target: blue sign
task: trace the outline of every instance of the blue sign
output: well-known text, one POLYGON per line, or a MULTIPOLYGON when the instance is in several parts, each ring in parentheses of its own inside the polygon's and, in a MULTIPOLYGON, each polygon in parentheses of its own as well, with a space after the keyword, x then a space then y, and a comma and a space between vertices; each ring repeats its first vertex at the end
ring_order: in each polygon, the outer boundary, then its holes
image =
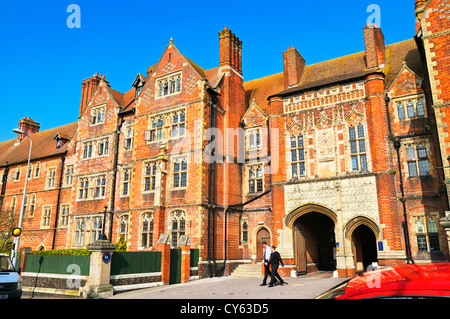
POLYGON ((378 249, 379 251, 383 251, 383 243, 384 242, 380 241, 378 243, 378 249))
POLYGON ((111 259, 111 254, 109 252, 105 252, 102 256, 102 259, 104 263, 109 263, 111 259))

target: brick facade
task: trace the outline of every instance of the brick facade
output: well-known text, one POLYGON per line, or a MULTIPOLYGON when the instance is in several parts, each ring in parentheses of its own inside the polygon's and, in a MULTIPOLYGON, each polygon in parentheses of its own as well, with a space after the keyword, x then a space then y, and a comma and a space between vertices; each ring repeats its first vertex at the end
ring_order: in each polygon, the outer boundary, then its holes
MULTIPOLYGON (((27 205, 20 245, 34 249, 83 248, 98 237, 104 225, 106 236, 115 243, 123 235, 132 251, 157 249, 158 238, 166 233, 174 246, 181 235, 189 235, 192 248, 200 249, 200 273, 204 276, 229 272, 234 262, 257 261, 261 242, 264 238, 276 245, 287 265, 300 272, 318 269, 337 269, 340 276, 351 276, 374 261, 385 266, 405 262, 404 216, 399 186, 402 179, 406 199, 407 221, 413 259, 424 261, 449 258, 449 248, 439 220, 449 208, 442 169, 447 157, 446 106, 447 51, 445 26, 436 14, 442 1, 421 1, 416 8, 423 36, 386 46, 381 29, 370 24, 362 29, 365 51, 308 66, 297 49, 290 47, 282 54, 284 72, 245 82, 242 71, 242 41, 227 28, 219 32, 220 53, 218 67, 206 71, 183 55, 170 40, 158 63, 148 68, 147 75, 138 74, 127 93, 115 91, 104 76, 97 74, 83 81, 78 122, 39 133, 39 125, 27 117, 21 121, 37 148, 32 157, 33 175, 38 162, 42 171, 35 177, 31 177, 27 187, 27 205), (400 139, 399 164, 393 141, 400 139), (30 198, 35 194, 34 214, 30 215, 30 198), (105 206, 107 219, 103 221, 105 206)), ((3 212, 11 208, 15 199, 15 214, 20 213, 29 139, 19 135, 16 140, 0 143, 0 175, 5 172, 0 200, 3 212), (13 178, 18 166, 21 171, 19 180, 13 178)))

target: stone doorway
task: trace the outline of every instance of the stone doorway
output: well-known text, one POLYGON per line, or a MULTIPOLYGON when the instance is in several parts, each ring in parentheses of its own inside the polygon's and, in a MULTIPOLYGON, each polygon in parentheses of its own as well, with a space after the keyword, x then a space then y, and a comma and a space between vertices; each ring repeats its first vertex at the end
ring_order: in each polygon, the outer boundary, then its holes
POLYGON ((309 212, 299 217, 295 220, 293 225, 294 233, 294 244, 295 260, 298 274, 304 274, 316 271, 328 271, 336 269, 336 253, 335 249, 336 245, 335 234, 334 230, 335 224, 333 220, 327 215, 317 212, 309 212))
POLYGON ((372 264, 372 262, 378 262, 377 255, 376 237, 372 230, 367 226, 362 224, 357 227, 353 231, 351 236, 354 256, 355 260, 356 270, 358 272, 362 271, 366 271, 368 266, 372 264))
POLYGON ((268 245, 271 245, 271 239, 269 231, 265 228, 261 228, 257 233, 257 248, 256 246, 257 260, 258 262, 262 260, 263 258, 263 248, 262 244, 264 241, 267 242, 268 245))

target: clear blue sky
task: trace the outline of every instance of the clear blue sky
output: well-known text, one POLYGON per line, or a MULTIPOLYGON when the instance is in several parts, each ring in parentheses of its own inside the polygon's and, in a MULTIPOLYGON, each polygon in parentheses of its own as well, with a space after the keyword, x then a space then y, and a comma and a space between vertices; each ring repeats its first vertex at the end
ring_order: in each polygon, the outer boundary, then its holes
POLYGON ((282 53, 289 46, 295 46, 305 59, 308 65, 364 50, 363 29, 370 14, 366 8, 371 4, 377 4, 381 10, 381 25, 387 45, 414 37, 414 4, 413 0, 271 1, 260 0, 256 1, 207 1, 101 0, 40 0, 4 1, 0 3, 1 18, 0 23, 0 141, 15 138, 13 130, 21 118, 28 116, 41 124, 41 131, 77 121, 82 81, 97 72, 104 75, 114 89, 123 92, 129 90, 137 73, 145 74, 147 67, 156 64, 172 36, 179 51, 206 70, 218 66, 219 51, 218 32, 226 26, 243 41, 243 71, 245 80, 250 80, 282 71, 282 53), (68 28, 66 22, 71 12, 66 12, 69 4, 77 4, 81 10, 81 28, 68 28))

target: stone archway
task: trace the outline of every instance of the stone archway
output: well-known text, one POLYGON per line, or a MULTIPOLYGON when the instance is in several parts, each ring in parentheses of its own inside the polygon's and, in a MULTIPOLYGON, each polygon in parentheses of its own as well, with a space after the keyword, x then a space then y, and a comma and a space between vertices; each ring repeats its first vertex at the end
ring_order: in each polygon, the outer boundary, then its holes
POLYGON ((336 241, 335 230, 337 221, 337 217, 334 212, 323 206, 315 204, 308 204, 297 208, 289 213, 286 217, 285 224, 293 230, 294 258, 297 268, 298 274, 304 274, 308 272, 320 270, 336 270, 336 241))
POLYGON ((358 216, 349 221, 344 229, 346 240, 351 243, 351 245, 356 272, 365 271, 372 263, 378 261, 378 257, 377 242, 380 238, 381 232, 376 223, 372 220, 363 216, 358 216))

